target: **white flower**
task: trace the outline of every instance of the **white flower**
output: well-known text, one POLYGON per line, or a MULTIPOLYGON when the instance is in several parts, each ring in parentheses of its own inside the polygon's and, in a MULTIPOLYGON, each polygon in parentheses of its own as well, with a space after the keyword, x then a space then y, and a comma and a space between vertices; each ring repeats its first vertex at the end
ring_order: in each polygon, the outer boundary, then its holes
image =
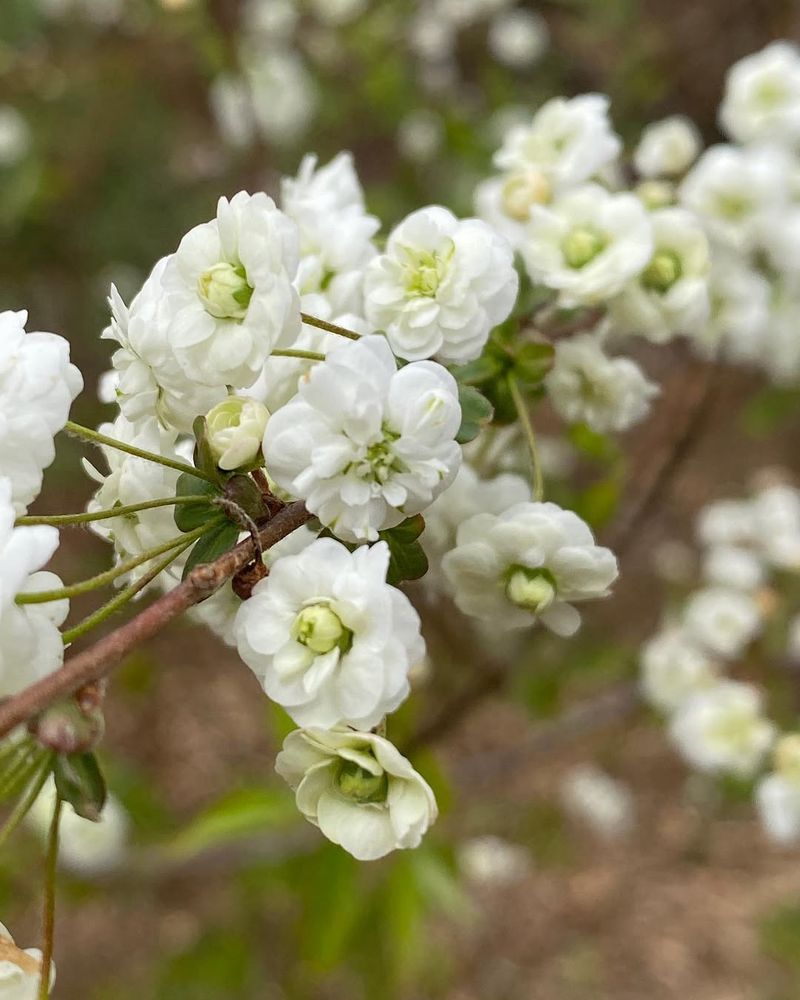
POLYGON ((692 695, 715 684, 719 673, 717 665, 703 649, 681 628, 673 626, 660 631, 643 645, 640 655, 640 686, 646 700, 662 712, 671 713, 692 695))
POLYGON ((762 622, 759 606, 754 597, 737 590, 721 586, 711 586, 696 592, 688 599, 684 610, 683 621, 688 633, 700 644, 716 655, 729 659, 738 656, 756 636, 760 630, 762 622))
MULTIPOLYGON (((42 952, 38 949, 21 949, 16 946, 7 928, 0 923, 0 997, 4 1000, 37 1000, 39 993, 42 952)), ((53 984, 55 977, 55 967, 51 966, 50 984, 53 984)))
POLYGON ((532 11, 516 8, 499 14, 490 23, 488 35, 488 45, 491 52, 498 61, 514 69, 526 69, 532 66, 547 50, 549 39, 547 24, 541 16, 532 11))
POLYGON ((211 452, 221 470, 232 471, 251 464, 260 453, 262 441, 270 413, 265 406, 254 399, 232 396, 218 404, 207 413, 208 441, 211 452))
POLYGON ((531 210, 526 239, 520 250, 532 280, 559 291, 559 303, 566 307, 598 304, 620 292, 627 282, 643 270, 652 256, 653 236, 649 215, 638 198, 628 193, 612 194, 595 184, 588 184, 568 192, 550 206, 534 205, 531 210))
POLYGON ((346 541, 374 541, 380 529, 392 527, 428 506, 451 482, 460 464, 461 452, 455 440, 461 417, 455 380, 442 366, 428 361, 410 364, 398 371, 387 341, 372 335, 330 350, 326 361, 316 365, 293 399, 270 417, 263 446, 269 475, 286 491, 305 500, 308 507, 331 530, 346 541))
POLYGON ((775 731, 773 724, 763 716, 761 693, 750 684, 726 680, 690 698, 676 712, 670 726, 670 735, 681 753, 690 764, 702 771, 717 773, 730 773, 743 778, 752 777, 773 742, 775 731))
POLYGON ((211 83, 209 89, 209 102, 212 114, 223 141, 233 149, 245 149, 253 143, 256 129, 250 90, 245 81, 239 76, 233 73, 220 73, 211 83))
POLYGON ((592 178, 617 157, 621 149, 621 141, 611 128, 608 117, 609 100, 605 95, 587 94, 570 99, 558 97, 546 102, 538 111, 529 125, 517 125, 510 129, 501 148, 494 156, 494 165, 511 177, 529 173, 540 174, 553 192, 560 193, 592 178))
POLYGON ((726 545, 713 547, 706 553, 703 563, 703 577, 709 584, 729 587, 747 592, 754 592, 763 584, 765 576, 765 568, 761 558, 755 553, 744 548, 726 545))
POLYGON ((682 182, 679 191, 680 202, 698 215, 712 238, 739 252, 752 249, 757 242, 766 215, 780 210, 787 197, 786 161, 769 149, 743 149, 720 144, 706 150, 682 182))
POLYGON ((71 404, 84 385, 77 367, 69 363, 69 345, 65 339, 50 333, 26 333, 27 312, 0 312, 0 471, 11 481, 13 505, 17 513, 21 514, 41 490, 43 470, 51 464, 55 455, 53 438, 66 424, 71 404))
POLYGON ((363 286, 364 268, 377 253, 371 239, 380 227, 379 219, 366 213, 363 192, 354 168, 351 153, 339 153, 330 163, 318 168, 316 156, 308 155, 304 157, 296 178, 283 178, 281 185, 281 208, 298 225, 300 236, 300 263, 296 284, 302 297, 315 292, 323 294, 333 313, 361 312, 363 308, 363 286))
POLYGON ((396 849, 415 848, 437 816, 436 802, 431 788, 387 739, 371 733, 358 733, 342 728, 329 730, 315 728, 290 732, 276 760, 276 770, 295 791, 298 809, 329 839, 360 860, 377 859, 396 849))
POLYGON ((256 45, 243 47, 242 60, 245 78, 250 89, 254 118, 259 131, 268 141, 281 145, 292 143, 305 133, 316 114, 318 99, 314 82, 304 62, 294 48, 256 45))
POLYGON ((402 119, 397 129, 396 140, 398 150, 404 158, 415 163, 423 164, 431 162, 441 150, 444 139, 444 125, 441 116, 428 109, 418 109, 410 112, 402 119))
POLYGON ((238 611, 235 629, 240 655, 259 677, 268 696, 283 706, 298 725, 329 727, 343 722, 360 729, 370 729, 398 707, 408 694, 408 671, 423 658, 425 650, 417 614, 404 594, 386 583, 390 552, 385 542, 351 551, 334 539, 316 539, 298 555, 280 558, 238 611))
POLYGON ((754 363, 759 360, 766 330, 769 324, 772 289, 766 278, 753 268, 738 254, 715 247, 712 257, 709 285, 711 314, 706 328, 694 337, 694 345, 713 355, 719 346, 724 355, 733 361, 754 363))
POLYGON ((24 158, 31 146, 31 132, 27 121, 17 109, 9 105, 0 105, 0 168, 14 165, 24 158))
POLYGON ((478 883, 501 885, 516 883, 531 871, 531 856, 525 848, 492 835, 486 835, 469 839, 460 845, 457 851, 457 858, 460 869, 469 880, 478 883))
POLYGON ((568 423, 585 423, 595 431, 602 432, 627 430, 645 417, 649 411, 651 399, 658 394, 658 388, 646 378, 636 362, 628 358, 607 356, 598 337, 591 334, 583 334, 556 343, 554 364, 544 382, 555 411, 568 423))
POLYGON ((796 335, 800 324, 800 294, 791 294, 788 289, 777 286, 773 292, 770 317, 755 359, 775 384, 794 388, 800 379, 800 338, 796 335))
POLYGON ((284 215, 264 193, 250 195, 242 191, 231 200, 220 198, 216 220, 195 227, 183 238, 178 249, 165 268, 162 279, 170 313, 167 334, 173 353, 189 379, 209 386, 230 385, 244 388, 256 379, 269 353, 283 337, 289 343, 301 329, 298 295, 291 283, 298 264, 298 238, 296 225, 284 215))
POLYGON ((779 568, 797 570, 800 566, 800 491, 787 484, 777 484, 760 491, 754 498, 752 504, 754 523, 754 532, 760 548, 769 562, 779 568))
POLYGON ((635 810, 632 794, 626 786, 592 765, 581 765, 569 771, 562 784, 561 797, 567 811, 587 825, 592 832, 607 840, 619 839, 629 833, 635 822, 635 810))
POLYGON ((783 41, 775 41, 759 52, 740 60, 731 67, 727 75, 725 93, 719 111, 720 126, 735 140, 744 143, 771 141, 791 146, 800 144, 800 50, 796 45, 783 41))
POLYGON ((351 22, 366 10, 369 0, 308 0, 316 16, 326 24, 337 26, 351 22))
POLYGON ((781 737, 776 745, 773 753, 775 771, 761 780, 756 789, 756 802, 761 820, 771 839, 781 844, 792 844, 800 840, 800 737, 796 733, 781 737))
POLYGON ((572 635, 580 626, 580 616, 572 603, 606 596, 617 575, 616 560, 610 550, 595 545, 590 529, 576 514, 551 503, 524 502, 516 504, 501 515, 482 513, 468 519, 458 529, 456 547, 444 557, 442 565, 457 605, 465 613, 491 622, 496 629, 527 627, 537 618, 558 635, 572 635))
POLYGON ((434 206, 413 212, 390 233, 385 252, 369 265, 365 279, 365 305, 367 318, 376 328, 384 330, 395 354, 407 360, 419 360, 437 355, 442 360, 461 363, 474 359, 480 354, 492 329, 509 316, 517 295, 518 277, 513 265, 513 253, 507 242, 482 221, 475 219, 459 220, 447 209, 434 206))
POLYGON ((58 530, 48 526, 30 526, 14 527, 15 514, 11 502, 11 484, 6 478, 0 478, 0 697, 8 697, 59 668, 63 661, 63 646, 59 629, 68 612, 69 604, 66 600, 36 604, 17 605, 14 600, 18 594, 54 590, 63 587, 62 581, 50 572, 38 572, 52 556, 58 545, 58 530))
POLYGON ((170 308, 162 280, 170 258, 161 258, 128 308, 113 285, 108 302, 113 318, 101 337, 115 341, 121 346, 112 357, 113 370, 116 376, 114 394, 123 416, 133 424, 155 418, 166 428, 191 434, 194 419, 208 410, 228 395, 224 382, 218 379, 216 386, 202 385, 186 377, 172 350, 168 337, 170 308))
POLYGON ((680 115, 675 115, 646 126, 633 155, 634 166, 640 175, 650 178, 679 175, 689 168, 697 157, 702 146, 702 141, 698 129, 690 119, 680 115))
MULTIPOLYGON (((129 829, 129 818, 126 810, 113 795, 108 795, 98 822, 80 817, 68 802, 63 803, 59 828, 59 864, 70 870, 90 876, 104 874, 119 866, 127 852, 129 829)), ((26 822, 45 840, 52 818, 56 792, 52 777, 46 784, 26 816, 26 822)))
POLYGON ((746 546, 754 542, 757 536, 757 530, 752 502, 745 500, 720 500, 707 505, 699 514, 696 528, 698 538, 704 546, 746 546))
POLYGON ((638 333, 657 343, 664 343, 679 333, 689 335, 702 331, 708 322, 710 311, 709 280, 710 258, 708 241, 696 217, 682 208, 665 208, 651 213, 654 242, 653 255, 645 268, 610 305, 616 331, 638 333))

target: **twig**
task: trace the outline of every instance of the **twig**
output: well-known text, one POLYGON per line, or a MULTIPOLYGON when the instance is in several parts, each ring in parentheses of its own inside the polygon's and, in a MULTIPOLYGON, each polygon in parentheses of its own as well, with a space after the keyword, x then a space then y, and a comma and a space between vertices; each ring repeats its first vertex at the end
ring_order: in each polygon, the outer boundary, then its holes
MULTIPOLYGON (((208 597, 254 558, 255 546, 252 539, 247 539, 212 563, 196 566, 184 581, 129 621, 67 661, 61 669, 47 676, 0 704, 0 737, 35 716, 47 706, 72 694, 87 684, 105 676, 131 651, 160 632, 168 623, 208 597)), ((259 532, 262 548, 267 549, 312 518, 302 502, 297 501, 276 514, 259 532)))

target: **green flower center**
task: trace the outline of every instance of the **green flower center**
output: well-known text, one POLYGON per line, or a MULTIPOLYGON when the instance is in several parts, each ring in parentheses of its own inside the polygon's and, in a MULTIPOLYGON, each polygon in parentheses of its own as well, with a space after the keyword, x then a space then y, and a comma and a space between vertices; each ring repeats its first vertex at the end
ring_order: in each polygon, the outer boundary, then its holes
POLYGON ((406 247, 401 250, 405 259, 403 265, 406 291, 409 295, 430 298, 435 297, 441 283, 449 270, 449 266, 455 247, 452 241, 448 240, 448 247, 443 251, 424 251, 416 250, 406 247))
POLYGON ((679 257, 675 252, 668 250, 661 250, 655 253, 642 275, 642 284, 646 287, 657 292, 664 293, 670 289, 680 278, 682 274, 682 263, 679 257))
POLYGON ((605 238, 590 227, 578 227, 570 232, 563 242, 562 249, 565 261, 570 268, 579 269, 585 266, 601 253, 607 244, 605 238))
POLYGON ((508 572, 505 588, 506 595, 510 601, 519 607, 537 614, 541 613, 551 605, 556 598, 557 590, 555 580, 552 574, 546 569, 532 569, 520 566, 515 566, 508 572))
POLYGON ((352 645, 353 633, 342 622, 338 615, 326 604, 320 603, 303 608, 296 617, 291 627, 290 633, 293 639, 304 645, 316 655, 325 655, 337 647, 345 654, 352 645))
POLYGON ((203 273, 198 280, 198 293, 206 311, 215 318, 240 321, 245 318, 254 290, 249 284, 244 266, 221 261, 203 273))
POLYGON ((379 775, 374 775, 353 761, 342 760, 336 781, 339 791, 347 798, 358 803, 385 803, 388 793, 388 776, 384 771, 379 775))

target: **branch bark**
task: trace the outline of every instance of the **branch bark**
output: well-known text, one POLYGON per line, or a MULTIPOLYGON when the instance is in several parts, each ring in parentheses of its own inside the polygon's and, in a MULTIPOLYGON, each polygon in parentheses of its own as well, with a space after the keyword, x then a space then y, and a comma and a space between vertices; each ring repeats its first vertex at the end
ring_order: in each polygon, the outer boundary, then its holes
MULTIPOLYGON (((253 539, 248 538, 213 562, 195 567, 183 582, 157 600, 129 621, 68 660, 61 669, 47 676, 0 704, 0 737, 39 714, 44 708, 73 694, 83 687, 104 677, 131 651, 160 632, 167 624, 193 606, 206 599, 253 560, 256 549, 253 539)), ((302 502, 298 501, 278 512, 259 532, 261 547, 266 550, 312 518, 302 502)))

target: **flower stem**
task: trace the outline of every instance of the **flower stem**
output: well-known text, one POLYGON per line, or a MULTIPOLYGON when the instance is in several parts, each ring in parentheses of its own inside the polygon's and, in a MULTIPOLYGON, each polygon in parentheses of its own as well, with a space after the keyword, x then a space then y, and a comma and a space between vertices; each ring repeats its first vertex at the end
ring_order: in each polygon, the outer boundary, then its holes
MULTIPOLYGON (((104 621, 127 603, 150 583, 174 561, 184 551, 192 545, 198 536, 196 532, 191 532, 192 537, 187 534, 183 543, 174 549, 162 560, 149 570, 143 577, 131 584, 110 600, 74 627, 62 633, 62 640, 65 646, 69 644, 104 621)), ((222 518, 203 526, 206 530, 221 523, 222 518)))
POLYGON ((64 429, 66 432, 89 441, 99 446, 106 446, 140 458, 210 482, 214 482, 213 478, 194 466, 136 447, 70 421, 66 422, 64 429))
POLYGON ((316 361, 325 361, 325 355, 321 353, 297 349, 278 349, 271 352, 271 357, 281 357, 298 358, 316 361))
POLYGON ((0 800, 10 797, 21 786, 29 779, 39 762, 39 751, 32 740, 25 740, 20 742, 14 754, 4 757, 2 774, 0 774, 0 800))
POLYGON ((50 773, 55 755, 53 752, 46 752, 43 757, 32 777, 32 781, 25 793, 21 796, 14 809, 0 831, 0 849, 4 846, 9 837, 17 827, 32 806, 42 789, 50 773))
MULTIPOLYGON (((18 594, 14 600, 20 605, 44 603, 71 598, 103 587, 153 558, 180 547, 185 547, 183 543, 187 541, 190 543, 200 537, 213 525, 220 523, 224 518, 217 518, 207 522, 191 532, 176 536, 168 541, 89 579, 56 590, 25 593, 18 594)), ((176 558, 174 552, 169 560, 176 558)))
POLYGON ((54 944, 55 918, 55 887, 59 840, 59 826, 63 802, 57 793, 51 823, 48 835, 45 874, 43 921, 43 943, 38 1000, 47 1000, 50 993, 50 978, 54 944))
POLYGON ((341 336, 351 340, 356 340, 360 339, 360 335, 352 331, 337 325, 307 314, 301 312, 301 318, 303 322, 309 325, 333 334, 341 336))
POLYGON ((120 505, 109 509, 71 514, 49 515, 24 515, 16 519, 15 526, 45 525, 58 526, 76 525, 125 516, 146 510, 173 505, 206 502, 210 499, 208 495, 197 494, 156 499, 128 505, 120 505))
POLYGON ((533 485, 534 499, 542 502, 544 495, 544 482, 535 433, 528 409, 519 387, 516 377, 512 373, 508 378, 509 389, 517 411, 527 442, 533 476, 533 485))

